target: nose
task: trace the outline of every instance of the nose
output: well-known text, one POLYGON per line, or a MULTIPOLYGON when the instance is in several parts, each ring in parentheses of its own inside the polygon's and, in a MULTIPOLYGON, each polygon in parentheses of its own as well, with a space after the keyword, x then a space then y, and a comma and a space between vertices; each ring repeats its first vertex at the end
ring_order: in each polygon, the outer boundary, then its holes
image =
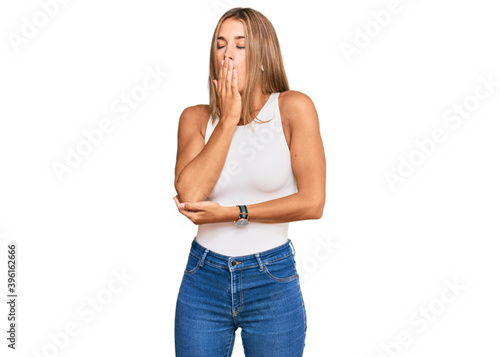
POLYGON ((226 50, 224 54, 224 61, 226 58, 230 60, 234 60, 234 58, 231 50, 227 48, 229 46, 226 46, 226 50))

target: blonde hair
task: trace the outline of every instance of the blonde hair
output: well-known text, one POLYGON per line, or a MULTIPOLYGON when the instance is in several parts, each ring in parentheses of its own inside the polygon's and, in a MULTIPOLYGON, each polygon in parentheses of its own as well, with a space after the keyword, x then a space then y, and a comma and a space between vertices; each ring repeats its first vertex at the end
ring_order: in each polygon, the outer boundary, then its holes
POLYGON ((290 90, 283 63, 281 52, 276 32, 270 21, 261 13, 251 8, 244 8, 238 7, 229 10, 221 17, 215 29, 212 40, 210 52, 209 77, 208 83, 209 91, 209 110, 212 122, 214 125, 216 116, 220 116, 220 111, 214 79, 218 79, 217 68, 221 65, 216 63, 215 52, 217 49, 217 35, 222 24, 226 19, 235 18, 242 22, 245 30, 246 44, 246 82, 244 88, 244 92, 241 99, 242 103, 241 108, 242 116, 244 125, 251 123, 255 119, 251 116, 252 106, 251 96, 254 92, 259 76, 261 76, 261 89, 263 93, 268 94, 276 92, 282 92, 290 90), (264 71, 260 70, 262 64, 264 71))

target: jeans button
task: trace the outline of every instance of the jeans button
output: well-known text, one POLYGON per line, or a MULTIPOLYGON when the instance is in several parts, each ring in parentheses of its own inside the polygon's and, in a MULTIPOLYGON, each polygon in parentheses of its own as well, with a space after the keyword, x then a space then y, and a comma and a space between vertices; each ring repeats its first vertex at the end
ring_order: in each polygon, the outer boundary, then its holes
POLYGON ((233 259, 233 261, 231 261, 231 265, 234 266, 236 265, 236 263, 233 259))

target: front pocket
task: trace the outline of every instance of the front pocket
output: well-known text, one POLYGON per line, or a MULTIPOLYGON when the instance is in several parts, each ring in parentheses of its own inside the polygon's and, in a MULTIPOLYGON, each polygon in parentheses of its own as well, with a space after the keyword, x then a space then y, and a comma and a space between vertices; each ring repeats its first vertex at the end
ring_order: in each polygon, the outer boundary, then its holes
POLYGON ((200 265, 200 259, 191 252, 190 251, 189 255, 184 274, 191 274, 195 273, 198 269, 200 265))
POLYGON ((275 261, 264 263, 264 271, 266 272, 267 276, 276 281, 285 282, 295 279, 297 273, 295 266, 295 262, 291 254, 288 256, 275 261))

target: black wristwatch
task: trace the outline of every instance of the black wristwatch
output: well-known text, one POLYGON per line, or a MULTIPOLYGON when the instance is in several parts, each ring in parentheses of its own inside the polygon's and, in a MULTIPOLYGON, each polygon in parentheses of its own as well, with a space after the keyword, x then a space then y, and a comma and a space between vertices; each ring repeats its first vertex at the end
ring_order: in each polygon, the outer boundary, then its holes
POLYGON ((246 205, 236 205, 239 207, 240 211, 239 217, 237 221, 234 221, 235 225, 238 226, 243 226, 248 225, 249 221, 248 220, 248 213, 246 205))

